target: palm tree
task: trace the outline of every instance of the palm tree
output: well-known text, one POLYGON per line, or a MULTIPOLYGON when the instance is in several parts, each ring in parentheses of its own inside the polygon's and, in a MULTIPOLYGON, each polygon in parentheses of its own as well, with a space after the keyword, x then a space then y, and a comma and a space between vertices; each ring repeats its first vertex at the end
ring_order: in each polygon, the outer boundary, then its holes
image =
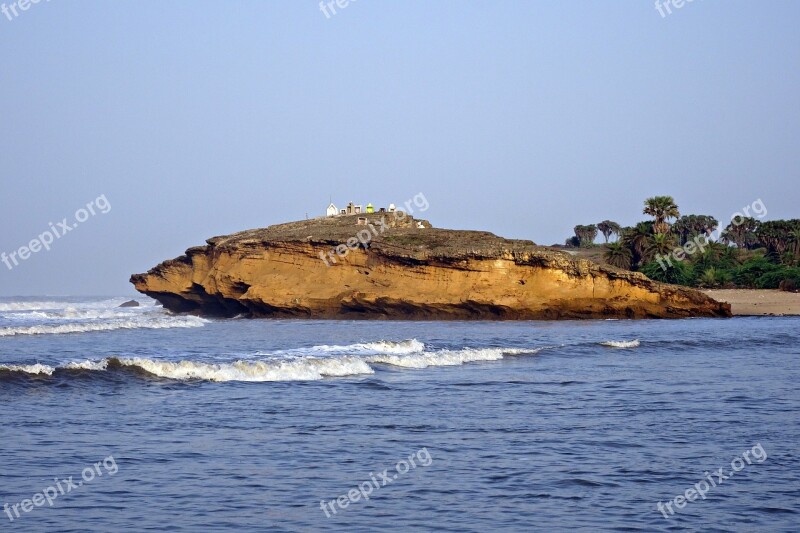
POLYGON ((672 235, 667 233, 662 234, 657 234, 653 235, 645 251, 645 255, 649 257, 666 256, 670 254, 675 247, 675 241, 672 235))
POLYGON ((704 245, 705 249, 702 254, 707 258, 714 262, 718 262, 724 256, 726 251, 728 247, 720 243, 711 241, 707 241, 704 245))
POLYGON ((604 220, 596 225, 597 229, 604 235, 605 243, 608 243, 609 237, 613 234, 619 235, 621 227, 618 223, 608 220, 604 220))
POLYGON ((719 224, 717 220, 712 216, 704 215, 685 215, 678 218, 672 227, 672 231, 680 237, 680 245, 683 245, 694 237, 702 235, 706 237, 710 236, 717 228, 719 224))
POLYGON ((761 223, 756 231, 756 235, 760 243, 767 248, 773 257, 780 258, 789 248, 793 238, 792 233, 795 229, 800 228, 800 220, 775 220, 761 223))
POLYGON ((672 196, 655 196, 645 200, 643 213, 654 217, 654 233, 667 233, 669 230, 668 220, 680 216, 679 210, 672 196))
POLYGON ((634 227, 629 227, 622 230, 621 237, 623 244, 629 248, 632 253, 633 259, 633 264, 637 265, 642 263, 645 257, 646 251, 649 246, 652 235, 653 222, 640 222, 634 227))
POLYGON ((722 234, 721 240, 729 244, 734 244, 739 248, 750 248, 757 244, 757 238, 755 234, 760 225, 760 221, 751 217, 741 217, 732 221, 726 228, 722 234))
POLYGON ((800 227, 797 227, 789 232, 789 241, 793 246, 793 251, 795 256, 800 256, 800 227))
POLYGON ((598 230, 597 226, 593 225, 578 225, 574 227, 575 236, 578 238, 581 247, 588 247, 592 245, 597 235, 598 230))
POLYGON ((624 269, 630 270, 633 256, 631 250, 623 243, 619 241, 616 242, 605 244, 604 259, 609 265, 624 269))
POLYGON ((735 264, 735 260, 728 250, 736 250, 723 244, 712 241, 707 241, 699 251, 693 258, 693 263, 700 273, 699 269, 706 270, 710 268, 716 268, 725 265, 733 267, 735 264), (724 262, 722 258, 726 258, 724 262))
POLYGON ((703 271, 703 272, 697 280, 698 285, 709 288, 718 287, 721 285, 730 281, 730 276, 725 273, 725 272, 714 267, 709 267, 703 271))
POLYGON ((746 252, 740 249, 730 246, 726 246, 719 260, 724 263, 732 267, 738 266, 742 264, 747 259, 746 252))

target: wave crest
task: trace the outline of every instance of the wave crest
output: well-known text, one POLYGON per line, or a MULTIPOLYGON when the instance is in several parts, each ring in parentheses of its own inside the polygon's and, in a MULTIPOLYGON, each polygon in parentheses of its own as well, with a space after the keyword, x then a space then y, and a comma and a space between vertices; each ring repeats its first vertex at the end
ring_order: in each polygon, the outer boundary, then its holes
POLYGON ((506 355, 536 354, 543 348, 529 349, 491 348, 466 348, 461 350, 445 350, 433 352, 426 352, 403 355, 387 354, 368 357, 367 361, 371 363, 379 363, 406 368, 425 368, 435 366, 455 366, 471 362, 500 360, 506 355))
POLYGON ((380 354, 363 357, 351 355, 335 357, 312 357, 259 360, 240 360, 229 363, 214 363, 184 360, 170 361, 141 358, 112 357, 97 361, 87 360, 70 362, 56 368, 42 364, 20 365, 0 365, 0 371, 50 376, 58 372, 131 370, 162 378, 183 381, 197 380, 219 382, 237 381, 252 382, 285 381, 310 381, 323 379, 327 377, 341 377, 374 374, 375 370, 369 364, 386 364, 399 367, 420 369, 428 367, 460 365, 471 362, 500 360, 507 355, 535 354, 544 349, 474 348, 403 354, 380 354))
POLYGON ((421 352, 425 349, 425 344, 415 339, 410 339, 401 341, 392 341, 382 340, 374 342, 358 343, 346 345, 316 345, 309 348, 297 348, 273 351, 260 351, 255 353, 256 356, 287 356, 291 357, 298 356, 323 356, 350 355, 393 354, 405 354, 421 352))
POLYGON ((640 342, 637 338, 637 340, 627 341, 606 341, 599 343, 600 345, 613 348, 635 348, 640 346, 640 342))
POLYGON ((193 316, 171 317, 167 316, 153 317, 142 316, 123 320, 118 320, 111 322, 76 323, 60 324, 47 324, 31 326, 11 327, 0 328, 0 337, 23 335, 47 335, 107 331, 123 329, 158 329, 203 327, 209 320, 193 316))
POLYGON ((0 372, 22 373, 34 375, 43 375, 41 374, 52 376, 56 369, 50 366, 36 363, 38 364, 24 365, 10 365, 0 364, 0 372))
POLYGON ((411 339, 400 341, 389 341, 383 340, 375 342, 355 344, 350 347, 352 348, 381 353, 402 354, 407 354, 421 352, 425 350, 425 344, 415 339, 411 339))
POLYGON ((112 359, 111 362, 126 367, 134 367, 158 377, 183 381, 190 380, 199 380, 220 382, 235 381, 261 382, 268 381, 300 381, 319 380, 325 377, 341 377, 375 373, 362 359, 351 357, 334 359, 318 359, 314 358, 280 361, 241 361, 217 364, 187 361, 172 362, 138 358, 128 359, 124 358, 112 359))
POLYGON ((7 311, 29 311, 42 310, 57 309, 65 306, 64 302, 48 301, 31 301, 27 302, 0 302, 0 312, 7 311))

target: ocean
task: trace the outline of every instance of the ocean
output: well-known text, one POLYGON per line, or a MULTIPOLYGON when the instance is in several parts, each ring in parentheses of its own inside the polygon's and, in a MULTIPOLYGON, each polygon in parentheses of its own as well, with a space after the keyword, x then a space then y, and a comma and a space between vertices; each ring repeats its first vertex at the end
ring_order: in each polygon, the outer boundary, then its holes
POLYGON ((0 465, 1 531, 377 531, 797 531, 800 526, 800 394, 800 318, 780 317, 654 321, 466 322, 340 321, 213 319, 171 315, 148 299, 140 308, 118 308, 125 298, 0 298, 0 465))

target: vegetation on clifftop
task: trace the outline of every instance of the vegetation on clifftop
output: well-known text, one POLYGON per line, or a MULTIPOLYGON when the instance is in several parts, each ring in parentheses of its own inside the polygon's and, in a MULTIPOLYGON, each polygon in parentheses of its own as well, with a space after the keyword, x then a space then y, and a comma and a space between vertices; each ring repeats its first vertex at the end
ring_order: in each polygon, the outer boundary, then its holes
MULTIPOLYGON (((682 216, 676 202, 669 196, 655 196, 644 201, 643 214, 650 215, 652 220, 642 221, 633 226, 623 227, 609 219, 596 224, 574 226, 574 236, 567 239, 567 248, 577 248, 576 253, 621 269, 641 272, 654 280, 681 285, 705 288, 752 288, 797 291, 800 286, 800 219, 763 221, 750 216, 738 215, 721 231, 719 222, 713 216, 691 214, 682 216), (594 243, 599 230, 606 242, 600 245, 594 243), (617 236, 616 240, 609 242, 611 235, 617 236)), ((762 209, 754 209, 754 215, 761 217, 767 214, 761 203, 762 209)))

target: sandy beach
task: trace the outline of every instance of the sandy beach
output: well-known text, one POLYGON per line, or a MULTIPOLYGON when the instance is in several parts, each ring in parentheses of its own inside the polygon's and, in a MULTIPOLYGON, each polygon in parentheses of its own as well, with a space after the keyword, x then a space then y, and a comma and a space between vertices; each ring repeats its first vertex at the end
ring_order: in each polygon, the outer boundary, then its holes
POLYGON ((728 289, 718 289, 716 290, 704 290, 703 292, 715 299, 722 302, 731 303, 733 314, 743 316, 773 316, 800 315, 800 293, 793 293, 774 290, 728 289))

